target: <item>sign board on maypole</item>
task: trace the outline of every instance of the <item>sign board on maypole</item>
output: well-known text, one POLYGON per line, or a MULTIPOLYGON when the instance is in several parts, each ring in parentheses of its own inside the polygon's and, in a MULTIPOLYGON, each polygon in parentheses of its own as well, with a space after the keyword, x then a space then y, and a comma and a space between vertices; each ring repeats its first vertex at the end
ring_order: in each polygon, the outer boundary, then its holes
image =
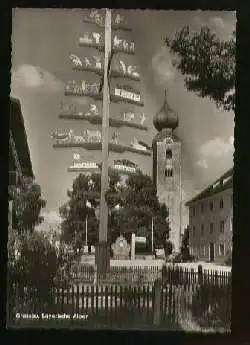
MULTIPOLYGON (((64 119, 84 120, 96 125, 102 123, 102 116, 97 105, 94 103, 90 103, 88 109, 82 110, 84 109, 78 110, 77 106, 71 103, 62 103, 59 118, 64 119)), ((131 109, 131 110, 122 111, 119 117, 109 117, 109 127, 131 127, 146 131, 148 130, 148 127, 144 125, 146 118, 145 114, 140 112, 136 113, 131 109)))
MULTIPOLYGON (((100 28, 104 28, 105 27, 104 22, 104 18, 99 12, 99 10, 91 10, 88 16, 85 16, 84 20, 83 18, 83 22, 91 24, 94 24, 100 27, 100 28)), ((128 26, 127 22, 123 16, 118 13, 117 15, 112 16, 111 20, 112 30, 117 30, 132 31, 132 29, 128 26)))

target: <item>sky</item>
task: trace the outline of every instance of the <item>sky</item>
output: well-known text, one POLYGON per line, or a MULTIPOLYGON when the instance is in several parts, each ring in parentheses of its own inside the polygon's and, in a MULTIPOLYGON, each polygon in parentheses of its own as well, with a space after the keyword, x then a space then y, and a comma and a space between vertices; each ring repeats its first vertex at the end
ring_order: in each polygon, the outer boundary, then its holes
MULTIPOLYGON (((81 22, 87 11, 82 9, 17 9, 13 10, 12 41, 12 72, 11 95, 20 98, 36 182, 41 185, 43 196, 48 202, 44 211, 45 222, 51 224, 60 222, 59 208, 67 199, 66 191, 71 188, 73 180, 78 174, 68 172, 67 168, 73 162, 73 153, 79 152, 84 160, 100 161, 101 152, 72 149, 53 149, 53 143, 50 137, 53 130, 74 130, 76 135, 81 135, 84 128, 95 129, 97 128, 86 121, 63 120, 58 118, 61 102, 76 104, 79 110, 88 110, 88 103, 93 103, 90 98, 75 98, 64 96, 64 85, 71 79, 98 82, 98 76, 88 72, 73 72, 69 60, 69 54, 75 54, 80 57, 98 55, 96 50, 78 46, 79 37, 86 32, 101 32, 96 26, 81 22)), ((164 89, 167 88, 169 106, 179 114, 179 126, 176 132, 182 143, 182 168, 183 200, 186 201, 206 187, 233 165, 234 112, 221 112, 209 99, 201 99, 195 93, 186 91, 183 77, 172 65, 173 58, 162 41, 165 36, 171 36, 184 25, 188 25, 194 30, 199 30, 202 25, 207 25, 222 39, 227 39, 235 28, 236 22, 235 12, 189 11, 160 11, 122 10, 118 12, 126 18, 132 31, 128 33, 119 33, 119 37, 135 42, 135 56, 120 54, 115 58, 137 66, 141 76, 141 82, 116 81, 118 83, 134 86, 142 95, 144 102, 143 110, 135 106, 132 108, 136 113, 143 111, 147 117, 144 124, 150 129, 146 132, 128 128, 121 128, 119 140, 127 145, 135 137, 151 145, 153 137, 157 133, 153 125, 153 118, 164 102, 164 89)), ((152 171, 152 157, 126 152, 122 156, 138 164, 145 173, 151 175, 152 171)), ((124 103, 110 105, 111 116, 117 116, 123 111, 131 109, 124 103)), ((121 158, 120 154, 110 153, 110 161, 121 158)), ((110 136, 114 133, 111 128, 110 136)), ((112 87, 116 84, 112 81, 112 87)))

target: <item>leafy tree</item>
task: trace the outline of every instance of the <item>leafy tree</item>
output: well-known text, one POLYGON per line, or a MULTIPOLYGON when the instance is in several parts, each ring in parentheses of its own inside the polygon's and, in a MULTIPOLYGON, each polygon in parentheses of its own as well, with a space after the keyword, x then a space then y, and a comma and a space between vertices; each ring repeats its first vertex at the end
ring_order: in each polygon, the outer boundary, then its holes
MULTIPOLYGON (((17 300, 14 305, 14 308, 23 308, 33 305, 35 308, 39 304, 43 311, 46 306, 53 304, 53 287, 58 284, 60 271, 65 265, 66 258, 62 252, 56 250, 56 249, 45 237, 42 233, 35 231, 32 234, 28 233, 19 234, 14 230, 10 230, 8 245, 8 288, 10 291, 10 299, 17 294, 20 305, 17 305, 17 300), (14 285, 16 290, 14 294, 14 285), (34 295, 34 289, 36 292, 34 295)), ((65 280, 61 283, 66 284, 67 280, 65 280)))
POLYGON ((130 241, 131 234, 134 233, 138 236, 146 236, 148 245, 151 243, 151 228, 152 220, 153 218, 154 230, 154 242, 155 246, 166 245, 166 240, 169 236, 168 210, 164 204, 160 204, 158 199, 156 190, 153 184, 151 177, 148 176, 139 171, 137 174, 130 175, 114 203, 112 198, 108 200, 109 204, 118 203, 121 207, 118 212, 114 210, 115 215, 112 224, 117 233, 121 233, 130 241))
POLYGON ((13 207, 15 211, 15 226, 18 230, 19 233, 27 232, 32 233, 36 225, 40 224, 43 220, 43 216, 40 216, 41 209, 45 207, 46 202, 41 196, 41 188, 39 185, 28 179, 23 181, 23 184, 21 185, 13 191, 13 207))
MULTIPOLYGON (((166 206, 159 203, 151 178, 139 172, 137 174, 129 176, 126 181, 122 181, 119 173, 109 170, 109 176, 110 184, 106 198, 109 208, 108 229, 109 227, 108 238, 109 243, 114 242, 118 235, 122 234, 129 240, 132 233, 142 236, 146 236, 149 244, 151 240, 151 223, 153 216, 154 224, 155 244, 165 243, 169 235, 169 227, 167 219, 168 213, 166 206), (115 207, 119 205, 119 210, 115 207)), ((100 174, 94 174, 87 176, 81 174, 74 180, 72 192, 68 192, 69 201, 60 208, 60 214, 63 219, 62 225, 63 239, 68 242, 73 242, 77 234, 84 242, 85 228, 85 220, 88 215, 88 237, 90 245, 98 242, 98 221, 95 214, 95 209, 98 207, 101 182, 100 174), (90 202, 92 209, 86 206, 86 202, 90 202)))
POLYGON ((189 249, 189 241, 190 227, 188 226, 184 229, 184 233, 182 238, 181 249, 181 257, 182 261, 187 261, 191 259, 191 257, 189 249))
POLYGON ((201 97, 208 97, 214 101, 218 107, 222 107, 225 111, 234 110, 235 104, 235 85, 236 35, 234 31, 230 40, 226 41, 219 40, 213 32, 207 27, 203 26, 199 32, 191 33, 189 27, 185 26, 175 33, 173 38, 166 37, 165 42, 171 53, 178 57, 174 63, 175 67, 185 76, 185 84, 188 90, 194 91, 201 97))
POLYGON ((98 221, 95 214, 95 210, 98 205, 98 202, 96 198, 96 194, 100 193, 101 183, 100 174, 93 174, 89 177, 81 173, 74 181, 72 191, 67 192, 69 199, 60 209, 59 211, 62 218, 62 238, 65 242, 74 244, 76 248, 80 248, 83 245, 85 236, 86 217, 88 217, 88 240, 89 244, 95 244, 98 239, 98 221), (92 195, 86 193, 93 193, 92 195))
POLYGON ((164 247, 165 253, 166 258, 170 255, 172 254, 174 247, 171 241, 168 239, 164 247))
POLYGON ((227 252, 225 263, 227 266, 232 266, 232 252, 233 251, 229 250, 227 252))
POLYGON ((189 246, 189 242, 190 226, 188 225, 184 230, 183 236, 182 237, 180 253, 174 258, 175 263, 176 262, 181 262, 194 261, 195 259, 195 257, 190 254, 189 246))

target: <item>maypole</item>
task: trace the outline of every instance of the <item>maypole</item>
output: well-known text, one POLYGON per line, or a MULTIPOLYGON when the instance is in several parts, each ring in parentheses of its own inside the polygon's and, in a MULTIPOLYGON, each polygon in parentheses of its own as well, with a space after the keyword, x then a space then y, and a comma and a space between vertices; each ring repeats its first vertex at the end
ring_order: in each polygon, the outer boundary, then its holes
MULTIPOLYGON (((103 131, 87 129, 85 125, 82 135, 75 135, 73 130, 62 132, 56 131, 52 133, 52 137, 56 142, 52 147, 57 148, 82 148, 86 150, 102 150, 101 162, 81 162, 79 152, 73 155, 74 163, 68 168, 68 172, 82 172, 87 173, 97 171, 101 173, 101 192, 94 192, 96 196, 91 192, 86 191, 87 197, 95 198, 100 207, 99 228, 99 239, 95 253, 95 262, 99 273, 105 273, 108 269, 110 261, 109 257, 110 251, 108 243, 108 212, 107 195, 109 188, 109 179, 108 172, 110 167, 124 175, 135 174, 138 170, 138 166, 132 162, 126 159, 115 160, 113 164, 109 167, 109 152, 115 152, 123 155, 126 151, 146 156, 151 156, 151 147, 135 137, 129 144, 118 142, 119 132, 113 132, 111 141, 109 138, 109 128, 131 127, 140 130, 147 131, 148 127, 144 125, 146 118, 145 113, 135 114, 133 110, 124 110, 119 117, 110 115, 110 103, 124 103, 140 107, 144 106, 140 92, 131 86, 118 84, 111 91, 111 79, 126 79, 136 82, 140 81, 140 75, 136 70, 136 66, 128 65, 122 60, 116 61, 116 65, 112 64, 113 55, 117 54, 135 55, 134 43, 118 37, 116 33, 112 39, 111 25, 113 31, 131 31, 123 17, 119 14, 111 15, 111 9, 105 9, 105 13, 101 10, 91 10, 89 15, 82 20, 86 23, 97 26, 99 30, 104 30, 104 39, 102 32, 85 33, 79 40, 79 45, 88 48, 98 50, 100 55, 92 57, 94 61, 85 56, 81 58, 74 54, 69 55, 72 68, 75 72, 87 72, 96 74, 100 79, 99 83, 88 83, 84 80, 79 81, 73 80, 69 81, 65 88, 65 96, 89 97, 96 101, 102 101, 102 112, 100 112, 97 105, 93 103, 89 104, 89 111, 78 111, 76 104, 66 104, 59 115, 60 119, 85 121, 95 125, 101 125, 103 131), (104 59, 100 56, 104 52, 104 59)), ((85 231, 87 237, 87 214, 85 231)))
POLYGON ((96 263, 98 272, 105 272, 109 265, 109 248, 107 242, 108 220, 108 206, 106 200, 106 194, 109 188, 108 175, 108 160, 109 152, 108 154, 109 132, 109 108, 110 102, 109 77, 109 73, 111 54, 111 10, 106 8, 105 19, 105 40, 104 47, 105 51, 104 56, 104 64, 103 87, 103 113, 102 120, 102 155, 101 178, 100 212, 99 231, 99 242, 96 248, 96 263))

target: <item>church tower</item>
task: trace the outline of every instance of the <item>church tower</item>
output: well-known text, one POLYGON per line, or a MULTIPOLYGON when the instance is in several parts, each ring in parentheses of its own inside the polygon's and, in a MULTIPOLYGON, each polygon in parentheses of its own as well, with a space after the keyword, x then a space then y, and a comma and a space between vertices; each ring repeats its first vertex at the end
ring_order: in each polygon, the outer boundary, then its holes
POLYGON ((169 211, 170 235, 169 240, 173 243, 174 247, 173 252, 178 252, 180 248, 181 242, 182 212, 182 201, 181 178, 181 143, 173 131, 178 127, 179 121, 178 116, 169 106, 167 102, 166 91, 165 92, 165 98, 163 106, 155 116, 153 122, 155 127, 158 132, 152 142, 153 154, 153 181, 157 191, 157 195, 161 203, 165 203, 169 211))

